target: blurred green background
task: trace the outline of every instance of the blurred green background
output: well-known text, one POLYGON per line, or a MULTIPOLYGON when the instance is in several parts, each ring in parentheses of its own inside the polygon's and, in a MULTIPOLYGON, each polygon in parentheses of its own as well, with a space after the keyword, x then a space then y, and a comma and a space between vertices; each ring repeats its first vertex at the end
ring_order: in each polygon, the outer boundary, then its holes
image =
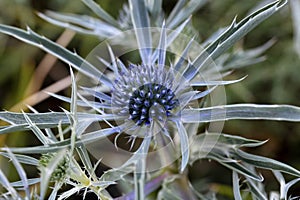
MULTIPOLYGON (((226 87, 227 103, 291 104, 300 106, 300 59, 294 49, 293 26, 289 5, 260 25, 243 39, 236 44, 233 48, 252 48, 263 44, 273 37, 278 41, 264 54, 268 57, 265 61, 234 72, 230 78, 239 78, 248 75, 246 79, 239 83, 226 87)), ((0 33, 0 101, 1 109, 8 110, 33 93, 27 87, 38 65, 46 54, 35 48, 0 33)), ((248 121, 236 120, 227 122, 223 132, 261 140, 270 140, 263 146, 249 151, 276 159, 289 164, 300 170, 300 124, 283 122, 257 121, 248 121)), ((36 15, 36 11, 43 12, 48 9, 56 11, 90 15, 94 16, 90 10, 80 1, 68 0, 53 0, 49 1, 31 0, 0 0, 0 23, 12 25, 23 28, 29 27, 35 31, 53 40, 57 39, 64 31, 63 29, 52 25, 42 20, 36 15)), ((211 0, 193 16, 193 23, 199 35, 199 39, 205 39, 221 27, 228 26, 236 15, 238 20, 244 16, 261 1, 257 0, 222 0, 211 0)), ((200 161, 190 168, 191 181, 196 185, 197 189, 203 187, 203 182, 210 183, 206 186, 230 196, 231 189, 224 185, 231 185, 231 175, 230 171, 213 162, 200 161)), ((75 49, 78 54, 84 57, 99 43, 98 38, 77 34, 69 43, 67 49, 75 49)), ((44 88, 55 83, 68 75, 68 66, 58 61, 43 80, 41 87, 44 88)), ((34 140, 26 134, 17 133, 9 136, 5 135, 0 138, 1 145, 14 146, 34 145, 34 140)), ((60 110, 59 106, 66 106, 51 97, 33 106, 39 111, 60 110)), ((98 0, 103 8, 116 17, 124 1, 98 0)), ((270 172, 262 171, 266 177, 265 183, 270 186, 266 190, 277 190, 278 185, 270 172)), ((167 0, 163 4, 164 9, 167 13, 177 1, 167 0)), ((291 188, 291 194, 299 194, 299 184, 291 188)), ((69 93, 67 89, 59 93, 69 93)), ((0 165, 5 166, 6 159, 0 165)), ((11 179, 15 179, 13 171, 11 179)))

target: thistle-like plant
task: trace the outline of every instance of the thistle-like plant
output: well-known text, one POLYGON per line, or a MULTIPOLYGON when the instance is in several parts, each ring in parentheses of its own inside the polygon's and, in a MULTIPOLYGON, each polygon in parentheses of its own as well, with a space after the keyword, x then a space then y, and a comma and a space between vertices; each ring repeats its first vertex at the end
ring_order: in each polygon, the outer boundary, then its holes
POLYGON ((81 191, 92 191, 99 199, 113 199, 114 195, 105 190, 110 185, 121 185, 125 183, 134 186, 131 191, 121 191, 124 195, 116 199, 211 199, 216 197, 211 191, 196 191, 188 181, 187 172, 187 165, 202 159, 214 160, 232 170, 233 194, 235 199, 245 198, 250 194, 255 199, 267 199, 269 195, 264 189, 262 182, 264 177, 256 170, 260 168, 271 170, 281 185, 279 192, 270 194, 270 198, 277 195, 282 199, 287 198, 288 188, 299 180, 298 178, 286 184, 281 172, 300 177, 300 172, 292 167, 272 159, 247 153, 240 148, 245 147, 261 146, 264 142, 222 133, 222 121, 236 119, 258 119, 300 122, 300 108, 289 105, 269 105, 241 104, 225 105, 225 97, 221 87, 244 80, 222 80, 231 70, 261 61, 260 55, 274 43, 271 41, 256 49, 229 54, 225 52, 250 31, 285 5, 286 1, 275 1, 257 10, 239 22, 233 21, 231 25, 215 34, 199 46, 192 35, 182 36, 182 32, 193 29, 190 23, 190 15, 206 2, 193 0, 187 2, 180 0, 168 16, 163 12, 160 0, 151 1, 131 0, 120 14, 119 21, 113 18, 92 0, 82 0, 85 4, 95 12, 99 19, 83 16, 50 12, 38 15, 50 22, 82 33, 96 35, 105 40, 109 60, 105 59, 103 49, 96 51, 90 55, 96 62, 89 61, 29 29, 26 31, 6 25, 0 25, 0 32, 10 35, 52 54, 76 69, 81 76, 86 76, 93 86, 87 87, 76 80, 71 68, 72 91, 71 98, 54 94, 50 95, 70 103, 70 110, 62 109, 62 112, 39 113, 32 108, 33 113, 24 113, 0 112, 0 118, 11 125, 1 126, 0 134, 29 130, 38 138, 42 145, 33 147, 2 147, 1 155, 11 158, 21 177, 21 182, 10 183, 2 172, 0 180, 7 192, 2 195, 3 198, 37 198, 41 199, 45 198, 48 187, 54 183, 49 199, 65 199, 81 191), (105 138, 114 136, 114 146, 118 149, 118 136, 127 136, 131 144, 128 159, 118 166, 114 166, 99 177, 95 170, 98 164, 106 161, 102 158, 103 152, 111 155, 110 160, 122 158, 117 151, 113 153, 103 147, 98 163, 94 165, 88 152, 97 157, 99 151, 89 145, 101 146, 100 141, 111 142, 105 138), (27 179, 20 163, 34 165, 40 170, 40 178, 27 179), (125 49, 124 54, 137 50, 140 60, 124 60, 115 55, 116 45, 125 49), (244 181, 249 192, 240 191, 240 177, 244 181), (40 184, 40 191, 33 189, 30 194, 29 185, 40 184), (40 161, 23 154, 41 154, 40 161), (64 184, 70 185, 71 189, 58 193, 64 184), (18 193, 14 187, 21 188, 25 191, 25 197, 18 193), (90 128, 99 122, 96 131, 90 128), (53 133, 56 128, 58 134, 53 133), (205 132, 199 133, 204 128, 205 132))

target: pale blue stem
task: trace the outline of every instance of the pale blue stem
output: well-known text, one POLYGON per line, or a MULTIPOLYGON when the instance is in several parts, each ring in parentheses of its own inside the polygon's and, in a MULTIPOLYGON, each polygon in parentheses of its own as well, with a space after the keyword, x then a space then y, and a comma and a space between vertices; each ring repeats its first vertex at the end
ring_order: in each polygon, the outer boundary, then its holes
POLYGON ((146 164, 146 160, 148 151, 151 141, 151 137, 147 136, 146 136, 143 141, 140 147, 137 151, 136 154, 140 154, 140 158, 137 162, 136 164, 135 181, 135 199, 138 200, 144 200, 145 198, 145 194, 144 190, 145 184, 145 178, 146 164))

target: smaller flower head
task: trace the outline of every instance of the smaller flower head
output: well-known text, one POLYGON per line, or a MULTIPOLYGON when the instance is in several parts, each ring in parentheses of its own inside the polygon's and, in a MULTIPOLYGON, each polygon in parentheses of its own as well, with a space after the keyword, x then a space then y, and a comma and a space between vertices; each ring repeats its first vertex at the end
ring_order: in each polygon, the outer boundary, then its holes
MULTIPOLYGON (((50 182, 63 182, 67 176, 67 175, 69 171, 69 162, 66 156, 65 156, 53 172, 50 178, 50 182)), ((41 156, 39 162, 39 168, 41 171, 41 168, 47 168, 49 163, 52 159, 55 159, 56 153, 46 153, 41 156)))

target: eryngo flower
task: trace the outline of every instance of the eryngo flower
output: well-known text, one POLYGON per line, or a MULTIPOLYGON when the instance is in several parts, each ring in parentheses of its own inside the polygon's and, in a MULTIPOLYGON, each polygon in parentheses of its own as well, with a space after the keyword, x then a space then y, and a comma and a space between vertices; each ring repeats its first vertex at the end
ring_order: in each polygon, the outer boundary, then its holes
MULTIPOLYGON (((168 55, 174 53, 169 51, 168 46, 180 35, 179 31, 172 31, 164 27, 160 28, 142 28, 135 32, 138 41, 141 63, 135 64, 131 63, 127 65, 114 55, 112 48, 109 45, 108 50, 111 58, 110 62, 99 59, 114 73, 110 81, 101 82, 112 91, 108 94, 94 88, 83 88, 83 93, 89 92, 101 102, 98 106, 104 108, 102 114, 111 116, 106 121, 115 120, 117 123, 121 134, 126 133, 133 142, 137 138, 144 138, 144 142, 140 146, 147 154, 150 142, 158 142, 162 137, 170 141, 174 139, 174 137, 179 138, 180 144, 179 152, 181 152, 182 159, 180 171, 183 171, 188 163, 189 155, 189 141, 185 126, 181 120, 181 114, 183 110, 212 92, 216 85, 222 85, 230 82, 222 81, 206 82, 203 77, 200 77, 192 62, 184 59, 194 41, 193 38, 189 38, 181 54, 175 55, 176 59, 169 58, 168 55), (143 36, 148 35, 148 41, 155 40, 154 35, 158 36, 157 43, 157 47, 152 49, 148 47, 142 46, 143 42, 138 40, 143 36), (193 90, 193 86, 205 86, 198 90, 193 90)), ((217 77, 216 71, 209 71, 212 74, 217 77)), ((181 25, 183 26, 187 24, 188 20, 181 25)), ((121 36, 131 35, 130 33, 121 36)))

